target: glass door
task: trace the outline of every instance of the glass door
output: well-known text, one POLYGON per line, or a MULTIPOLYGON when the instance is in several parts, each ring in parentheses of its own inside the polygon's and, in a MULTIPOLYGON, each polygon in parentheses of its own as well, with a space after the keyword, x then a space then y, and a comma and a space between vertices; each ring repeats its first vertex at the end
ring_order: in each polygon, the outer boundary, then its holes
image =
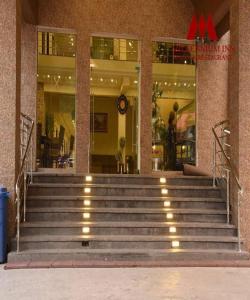
POLYGON ((89 168, 91 173, 100 173, 113 174, 117 173, 126 174, 133 174, 139 172, 139 146, 138 142, 139 138, 139 85, 140 71, 138 59, 138 41, 132 40, 97 37, 91 37, 90 86, 90 143, 89 168))

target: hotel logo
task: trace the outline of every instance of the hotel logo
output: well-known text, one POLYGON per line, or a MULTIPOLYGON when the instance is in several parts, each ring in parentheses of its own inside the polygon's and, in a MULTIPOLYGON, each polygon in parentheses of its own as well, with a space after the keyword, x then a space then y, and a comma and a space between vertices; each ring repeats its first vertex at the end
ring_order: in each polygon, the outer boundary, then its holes
POLYGON ((189 31, 187 37, 188 40, 193 40, 197 38, 198 37, 202 39, 204 39, 207 37, 208 37, 210 41, 216 41, 219 39, 218 38, 211 15, 208 15, 207 21, 203 15, 200 16, 199 19, 194 15, 190 24, 189 31))

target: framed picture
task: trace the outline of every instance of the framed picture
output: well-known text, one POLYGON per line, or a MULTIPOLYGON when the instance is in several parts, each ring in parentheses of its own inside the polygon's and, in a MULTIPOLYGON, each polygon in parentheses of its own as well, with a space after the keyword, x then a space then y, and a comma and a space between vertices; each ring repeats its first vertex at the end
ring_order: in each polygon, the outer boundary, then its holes
POLYGON ((91 132, 100 132, 104 133, 108 132, 108 113, 91 113, 90 118, 90 126, 91 132))

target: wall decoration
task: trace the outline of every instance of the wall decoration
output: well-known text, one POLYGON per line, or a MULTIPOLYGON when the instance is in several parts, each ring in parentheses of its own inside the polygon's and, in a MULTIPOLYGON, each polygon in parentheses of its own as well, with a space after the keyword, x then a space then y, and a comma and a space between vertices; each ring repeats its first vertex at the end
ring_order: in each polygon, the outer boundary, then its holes
POLYGON ((108 132, 108 113, 91 113, 90 118, 90 128, 91 132, 95 132, 106 133, 108 132))
POLYGON ((117 107, 120 114, 124 114, 126 113, 128 108, 128 104, 129 104, 127 99, 125 95, 120 95, 122 96, 119 96, 116 102, 117 102, 117 107))

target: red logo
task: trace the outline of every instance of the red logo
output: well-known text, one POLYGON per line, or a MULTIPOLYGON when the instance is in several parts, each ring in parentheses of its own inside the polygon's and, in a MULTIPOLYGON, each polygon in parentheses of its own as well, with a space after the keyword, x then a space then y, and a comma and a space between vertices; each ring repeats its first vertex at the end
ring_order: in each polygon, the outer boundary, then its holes
POLYGON ((217 41, 218 39, 213 22, 212 17, 211 15, 208 16, 207 21, 206 21, 204 16, 202 14, 199 18, 199 23, 196 16, 194 15, 193 17, 190 25, 188 34, 187 39, 192 40, 196 39, 197 35, 197 31, 198 33, 198 37, 202 39, 206 38, 208 35, 208 38, 212 41, 217 41))

